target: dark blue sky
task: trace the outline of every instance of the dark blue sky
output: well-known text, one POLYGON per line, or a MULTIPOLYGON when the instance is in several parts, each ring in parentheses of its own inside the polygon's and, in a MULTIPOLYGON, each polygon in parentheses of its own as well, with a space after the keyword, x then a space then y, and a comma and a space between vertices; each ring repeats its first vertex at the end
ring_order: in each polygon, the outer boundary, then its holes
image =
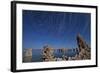
POLYGON ((78 35, 79 33, 90 46, 91 39, 90 41, 91 33, 90 35, 91 25, 91 15, 88 13, 82 13, 66 12, 58 12, 42 11, 37 11, 27 10, 23 10, 23 48, 28 48, 39 49, 43 48, 43 46, 48 44, 50 46, 54 48, 75 48, 77 47, 77 43, 76 39, 77 33, 78 35))

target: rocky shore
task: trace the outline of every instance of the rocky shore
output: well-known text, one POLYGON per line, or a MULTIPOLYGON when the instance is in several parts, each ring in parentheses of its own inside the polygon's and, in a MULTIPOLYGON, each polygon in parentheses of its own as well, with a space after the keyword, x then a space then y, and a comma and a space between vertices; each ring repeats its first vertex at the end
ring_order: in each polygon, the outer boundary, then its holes
MULTIPOLYGON (((57 49, 58 54, 59 53, 62 53, 61 57, 56 57, 54 53, 56 51, 55 48, 50 47, 52 46, 46 45, 44 46, 41 53, 42 55, 41 59, 43 59, 41 60, 46 62, 51 61, 61 61, 76 60, 82 60, 91 59, 91 49, 84 39, 82 37, 79 33, 76 38, 77 46, 79 46, 73 49, 63 48, 57 49), (73 56, 69 56, 64 53, 69 52, 70 51, 74 52, 78 52, 73 56)), ((23 52, 23 62, 32 62, 32 48, 28 49, 24 49, 23 52)))
POLYGON ((43 61, 57 61, 70 60, 80 60, 91 59, 91 48, 89 46, 83 39, 79 34, 76 39, 78 47, 79 48, 73 49, 74 52, 77 51, 77 54, 73 57, 68 57, 65 55, 66 51, 70 50, 65 48, 58 49, 58 51, 63 53, 62 58, 57 57, 59 58, 57 58, 53 55, 54 49, 48 46, 49 45, 44 46, 43 51, 43 61))

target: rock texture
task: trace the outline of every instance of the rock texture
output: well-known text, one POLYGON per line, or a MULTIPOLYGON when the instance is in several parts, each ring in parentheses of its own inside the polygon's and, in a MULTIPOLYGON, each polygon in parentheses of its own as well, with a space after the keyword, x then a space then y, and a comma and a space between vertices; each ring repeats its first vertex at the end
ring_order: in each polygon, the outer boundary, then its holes
POLYGON ((77 49, 79 53, 74 57, 77 57, 75 58, 80 60, 85 59, 91 59, 91 49, 90 48, 80 35, 78 35, 77 38, 78 49, 77 49))
POLYGON ((23 56, 23 62, 32 62, 32 49, 31 48, 29 49, 24 49, 23 56))
MULTIPOLYGON (((63 48, 57 49, 51 48, 51 47, 47 45, 43 47, 42 52, 42 61, 47 61, 45 62, 50 61, 61 61, 76 60, 82 60, 91 59, 91 49, 87 43, 85 41, 80 35, 77 35, 76 39, 77 43, 77 47, 78 45, 77 49, 76 47, 74 48, 68 49, 70 48, 63 48), (72 52, 76 54, 73 56, 69 56, 65 54, 69 52, 72 52), (57 56, 59 57, 55 56, 54 51, 58 51, 56 52, 61 54, 61 56, 57 56)), ((31 48, 29 49, 24 49, 23 52, 23 62, 32 62, 32 49, 31 48)))
POLYGON ((76 38, 77 42, 78 48, 69 49, 65 48, 58 49, 58 52, 63 54, 62 57, 54 57, 54 52, 53 54, 54 50, 54 49, 48 46, 49 45, 45 46, 44 45, 43 52, 43 61, 56 61, 69 60, 82 60, 91 59, 91 49, 87 43, 85 41, 79 34, 76 38), (67 57, 67 55, 65 53, 69 51, 76 52, 76 55, 72 57, 67 57))
POLYGON ((47 45, 43 47, 43 61, 55 61, 54 55, 53 52, 54 52, 53 48, 52 48, 47 45))

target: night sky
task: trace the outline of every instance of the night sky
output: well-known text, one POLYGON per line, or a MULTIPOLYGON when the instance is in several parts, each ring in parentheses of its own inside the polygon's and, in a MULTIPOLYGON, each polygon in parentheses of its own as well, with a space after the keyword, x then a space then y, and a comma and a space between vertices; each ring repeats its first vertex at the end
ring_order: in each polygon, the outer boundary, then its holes
POLYGON ((82 13, 66 12, 59 12, 43 11, 39 11, 27 10, 23 10, 23 48, 29 48, 38 49, 42 49, 43 47, 43 46, 47 45, 51 46, 51 47, 56 49, 63 48, 75 48, 77 47, 77 43, 76 39, 77 33, 78 35, 79 33, 90 46, 91 39, 90 41, 91 33, 90 35, 91 25, 91 15, 88 13, 82 13))

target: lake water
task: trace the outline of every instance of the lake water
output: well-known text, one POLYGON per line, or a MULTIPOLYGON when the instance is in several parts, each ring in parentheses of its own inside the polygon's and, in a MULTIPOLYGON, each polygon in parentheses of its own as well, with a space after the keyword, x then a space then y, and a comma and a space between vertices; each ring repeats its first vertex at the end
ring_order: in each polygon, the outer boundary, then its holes
MULTIPOLYGON (((43 61, 42 58, 42 50, 40 49, 33 49, 32 52, 32 62, 42 62, 43 61)), ((72 57, 75 56, 77 52, 74 52, 69 50, 70 51, 68 51, 64 54, 68 57, 72 57)), ((61 58, 63 54, 64 53, 59 52, 57 49, 54 51, 54 56, 58 58, 58 57, 61 58)))

